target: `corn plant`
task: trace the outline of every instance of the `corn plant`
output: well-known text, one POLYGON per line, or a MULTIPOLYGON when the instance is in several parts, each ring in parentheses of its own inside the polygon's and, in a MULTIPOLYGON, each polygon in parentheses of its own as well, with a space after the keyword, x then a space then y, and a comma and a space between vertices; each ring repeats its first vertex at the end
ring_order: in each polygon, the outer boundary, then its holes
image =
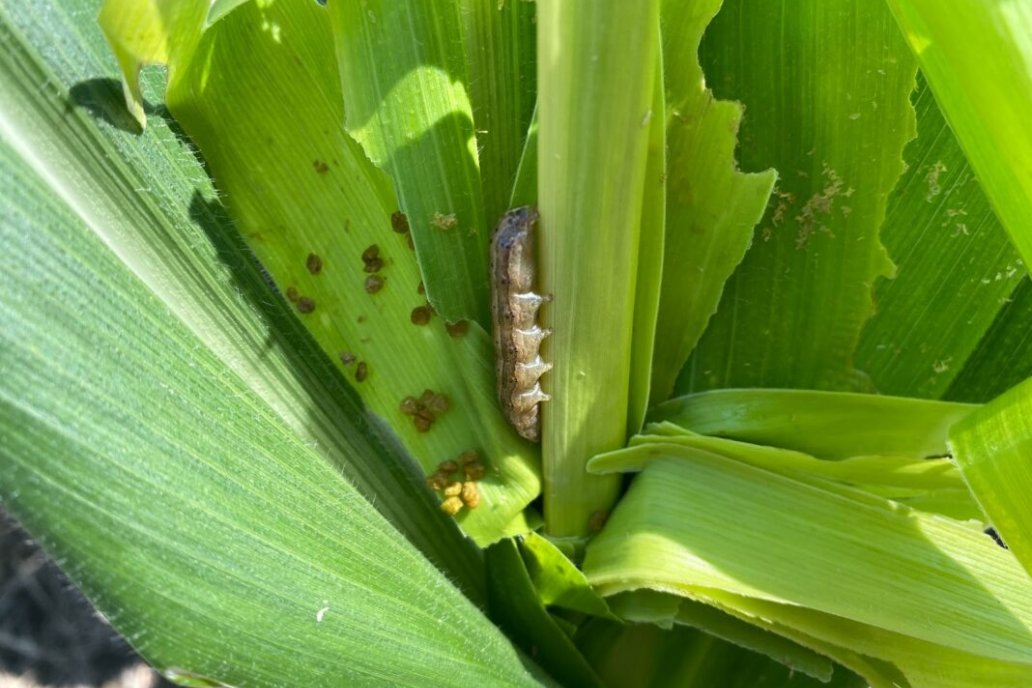
POLYGON ((144 657, 173 681, 194 686, 506 685, 623 686, 1032 686, 1032 292, 1026 268, 1032 257, 1032 2, 960 0, 583 0, 0 0, 0 499, 144 657), (514 207, 536 216, 533 278, 543 337, 539 444, 510 428, 497 392, 492 292, 511 288, 490 261, 493 228, 514 207))

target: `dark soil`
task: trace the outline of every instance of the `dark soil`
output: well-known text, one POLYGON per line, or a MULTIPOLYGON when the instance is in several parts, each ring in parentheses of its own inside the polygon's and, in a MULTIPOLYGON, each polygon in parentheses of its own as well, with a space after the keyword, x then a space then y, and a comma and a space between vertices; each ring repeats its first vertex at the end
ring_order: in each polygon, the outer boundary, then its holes
POLYGON ((39 688, 43 686, 93 686, 105 688, 156 688, 173 686, 144 664, 128 645, 9 516, 0 511, 0 687, 39 688))

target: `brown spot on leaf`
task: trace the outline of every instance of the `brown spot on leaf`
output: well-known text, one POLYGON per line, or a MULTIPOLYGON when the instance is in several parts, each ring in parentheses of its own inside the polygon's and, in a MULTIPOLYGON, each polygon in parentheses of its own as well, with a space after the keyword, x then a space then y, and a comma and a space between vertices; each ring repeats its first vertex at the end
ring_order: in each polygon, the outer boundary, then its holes
POLYGON ((298 311, 304 314, 312 313, 315 309, 315 301, 308 297, 300 296, 297 301, 296 304, 298 311))

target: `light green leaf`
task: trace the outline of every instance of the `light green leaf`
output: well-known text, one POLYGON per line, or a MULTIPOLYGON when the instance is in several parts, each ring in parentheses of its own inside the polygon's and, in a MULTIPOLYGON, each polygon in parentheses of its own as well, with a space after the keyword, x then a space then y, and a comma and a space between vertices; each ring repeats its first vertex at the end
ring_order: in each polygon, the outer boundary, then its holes
POLYGON ((784 387, 847 390, 865 386, 852 372, 852 356, 863 324, 873 311, 871 292, 875 279, 892 273, 892 266, 878 238, 889 194, 903 170, 902 150, 916 130, 909 98, 917 68, 887 9, 881 3, 855 0, 831 3, 817 1, 728 0, 707 31, 700 52, 707 81, 718 97, 742 100, 747 114, 740 132, 739 159, 744 170, 777 168, 779 185, 749 251, 724 290, 720 305, 680 379, 677 391, 694 391, 716 387, 784 387))
POLYGON ((1012 556, 997 547, 989 537, 966 524, 909 510, 897 503, 848 490, 819 487, 710 454, 671 449, 653 459, 618 506, 605 530, 588 545, 584 569, 589 581, 605 594, 644 588, 691 596, 701 587, 810 609, 973 654, 1032 667, 1032 584, 1012 556), (827 584, 833 570, 835 585, 827 584))
POLYGON ((101 221, 51 178, 52 169, 38 157, 20 157, 5 140, 13 131, 5 126, 0 162, 6 172, 0 187, 0 269, 10 281, 0 300, 0 493, 4 503, 66 568, 71 577, 150 661, 171 675, 190 675, 233 685, 428 684, 435 683, 535 685, 510 645, 471 603, 266 404, 163 304, 87 223, 101 221))
POLYGON ((614 4, 570 3, 559 0, 538 1, 538 198, 540 213, 541 290, 555 299, 544 308, 543 323, 554 331, 544 344, 544 357, 555 366, 542 382, 546 392, 554 392, 553 399, 543 405, 544 494, 546 531, 554 536, 575 538, 587 534, 592 515, 609 510, 619 487, 616 478, 588 476, 583 467, 592 454, 623 445, 626 440, 636 282, 641 231, 662 231, 658 227, 641 228, 650 132, 650 117, 658 51, 659 0, 614 4))
POLYGON ((759 174, 739 173, 734 156, 742 107, 736 103, 715 100, 705 83, 697 52, 704 30, 721 5, 721 1, 683 2, 668 0, 662 7, 663 54, 666 65, 667 106, 665 112, 669 154, 667 176, 667 226, 661 302, 651 385, 651 404, 668 398, 677 376, 716 308, 725 282, 753 239, 753 230, 763 213, 777 174, 772 169, 759 174))
MULTIPOLYGON (((930 650, 940 646, 1002 664, 1019 666, 1027 677, 1032 671, 1032 583, 1011 555, 978 530, 942 517, 915 512, 893 502, 842 489, 826 489, 712 455, 696 453, 690 459, 658 456, 637 478, 603 532, 589 544, 583 570, 604 595, 645 587, 707 601, 716 599, 719 592, 815 612, 922 641, 930 650)), ((816 636, 821 642, 835 644, 836 638, 816 636)))
POLYGON ((1028 572, 1032 575, 1032 502, 1028 499, 1032 491, 1032 380, 1028 380, 969 416, 950 430, 950 444, 956 460, 976 499, 982 507, 996 530, 1028 572))
POLYGON ((448 321, 473 320, 487 328, 489 322, 488 245, 493 227, 485 222, 479 163, 469 85, 469 73, 460 3, 454 0, 440 3, 375 1, 366 3, 336 2, 328 4, 344 95, 347 131, 363 148, 371 160, 390 175, 402 210, 408 217, 427 294, 435 309, 448 321))
POLYGON ((796 390, 742 390, 717 390, 681 397, 662 404, 653 411, 650 418, 655 421, 669 421, 694 432, 800 451, 824 459, 839 459, 852 456, 883 455, 918 458, 945 455, 948 429, 955 423, 975 409, 974 405, 875 395, 796 390))
MULTIPOLYGON (((528 528, 520 512, 539 492, 538 457, 507 425, 496 406, 491 341, 474 323, 452 330, 431 314, 419 289, 419 271, 404 234, 391 229, 396 206, 389 179, 369 163, 360 147, 341 130, 342 101, 327 12, 312 2, 278 3, 266 8, 247 3, 208 29, 190 52, 173 54, 168 99, 170 109, 201 151, 245 239, 329 357, 347 375, 372 411, 388 421, 427 474, 467 450, 478 451, 490 472, 480 484, 481 507, 459 513, 464 529, 481 545, 528 528), (419 399, 425 391, 446 396, 450 408, 426 425, 402 409, 403 399, 419 399), (429 322, 413 318, 414 310, 423 313, 429 322), (267 66, 264 70, 252 69, 252 60, 267 66)), ((169 30, 184 34, 200 30, 198 24, 182 24, 169 30)))
POLYGON ((1024 688, 1032 677, 1032 668, 1027 664, 1001 661, 935 644, 834 616, 795 606, 778 604, 716 591, 708 591, 709 602, 725 609, 731 609, 742 618, 814 648, 864 676, 871 686, 889 688, 907 685, 917 688, 980 688, 984 686, 1024 688))
POLYGON ((637 452, 643 462, 650 452, 661 452, 673 445, 716 454, 743 461, 755 466, 805 479, 809 476, 818 476, 847 484, 921 490, 951 490, 964 489, 963 481, 955 465, 947 458, 929 459, 887 455, 859 456, 833 461, 821 460, 801 452, 715 437, 701 435, 673 426, 669 429, 652 425, 647 428, 648 433, 634 437, 628 449, 595 456, 589 464, 590 470, 602 470, 607 456, 621 456, 620 463, 624 464, 630 455, 637 452), (673 428, 680 430, 675 435, 673 428))
POLYGON ((965 366, 997 314, 1002 312, 1026 271, 998 221, 923 79, 919 79, 914 99, 918 124, 918 136, 904 151, 908 168, 890 197, 881 237, 898 268, 895 278, 878 282, 875 292, 876 312, 863 330, 856 356, 856 367, 867 374, 881 393, 936 398, 941 397, 965 366))
POLYGON ((1028 172, 1032 159, 1032 132, 1028 125, 1032 118, 1032 35, 1032 6, 1023 2, 985 2, 978 0, 959 0, 950 4, 950 11, 944 12, 938 0, 889 0, 889 5, 920 64, 922 71, 993 207, 1026 265, 1032 264, 1032 176, 1028 172))

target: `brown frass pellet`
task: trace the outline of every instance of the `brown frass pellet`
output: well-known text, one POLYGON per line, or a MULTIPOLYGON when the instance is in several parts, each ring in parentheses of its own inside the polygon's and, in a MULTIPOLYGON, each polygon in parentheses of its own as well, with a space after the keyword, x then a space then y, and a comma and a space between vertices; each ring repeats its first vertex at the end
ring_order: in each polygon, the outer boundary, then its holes
POLYGON ((456 472, 460 466, 454 461, 452 460, 442 461, 438 468, 438 471, 446 474, 450 474, 456 472))
POLYGON ((349 366, 355 363, 357 359, 356 355, 350 352, 343 351, 339 353, 339 358, 341 362, 345 366, 349 366))
POLYGON ((465 320, 461 320, 454 323, 445 323, 446 330, 451 337, 458 338, 465 336, 469 329, 469 322, 465 320))
POLYGON ((391 214, 391 225, 393 230, 398 233, 408 233, 410 229, 406 215, 399 210, 391 214))
POLYGON ((377 275, 371 275, 364 281, 364 288, 367 293, 374 294, 380 291, 384 287, 385 279, 377 275))
POLYGON ((296 305, 299 312, 306 314, 313 312, 315 309, 315 302, 311 298, 302 296, 298 298, 296 305))
POLYGON ((420 409, 419 403, 413 396, 407 396, 400 403, 399 407, 402 412, 407 415, 415 415, 420 409))
POLYGON ((286 297, 290 302, 295 303, 299 300, 299 294, 297 288, 293 286, 289 286, 286 291, 286 297))
POLYGON ((479 493, 475 483, 473 482, 466 482, 462 484, 460 496, 464 504, 470 509, 475 508, 479 505, 480 499, 479 493))
POLYGON ((322 260, 316 253, 310 253, 306 260, 306 266, 311 275, 315 275, 320 273, 323 265, 322 260))
POLYGON ((427 408, 435 418, 447 412, 450 407, 450 402, 447 396, 442 394, 435 394, 427 404, 427 408))
POLYGON ((477 481, 483 478, 486 473, 486 468, 481 462, 475 462, 467 464, 463 468, 464 474, 467 480, 473 481, 477 481))
POLYGON ((432 315, 430 309, 426 306, 420 306, 413 309, 410 316, 410 319, 413 324, 421 326, 429 323, 432 315))
POLYGON ((435 473, 427 477, 427 484, 432 490, 439 491, 443 490, 450 481, 449 477, 439 472, 435 472, 435 473))
POLYGON ((446 499, 441 503, 440 507, 442 511, 451 516, 456 515, 463 507, 463 502, 457 495, 446 499))
POLYGON ((375 273, 380 271, 384 266, 384 261, 378 257, 369 260, 364 263, 363 270, 368 273, 375 273))
POLYGON ((355 378, 357 382, 362 382, 367 378, 368 372, 367 364, 363 361, 358 363, 355 373, 355 378))

